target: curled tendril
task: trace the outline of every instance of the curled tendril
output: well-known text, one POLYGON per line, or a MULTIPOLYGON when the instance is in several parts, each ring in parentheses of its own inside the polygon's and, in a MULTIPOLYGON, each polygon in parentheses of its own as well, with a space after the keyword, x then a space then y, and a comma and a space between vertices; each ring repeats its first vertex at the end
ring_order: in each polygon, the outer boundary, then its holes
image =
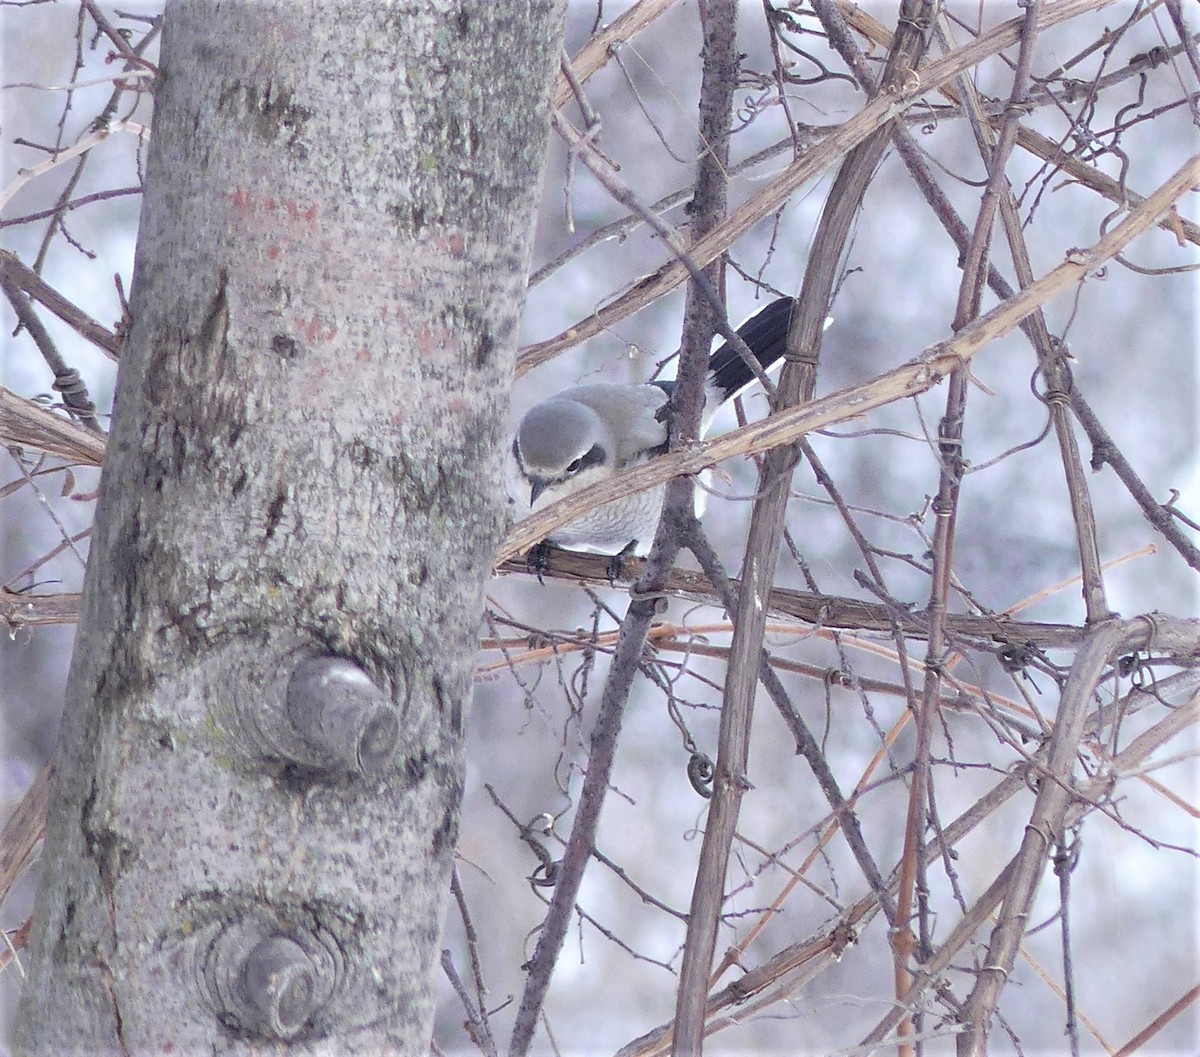
POLYGON ((521 838, 531 849, 540 861, 529 878, 531 884, 536 887, 552 887, 556 885, 560 863, 556 861, 541 841, 535 835, 535 831, 547 836, 553 829, 553 818, 547 813, 542 813, 534 818, 521 829, 521 838))
POLYGON ((698 794, 706 799, 711 798, 713 782, 715 775, 715 766, 712 760, 706 754, 696 751, 690 756, 687 766, 687 773, 691 786, 698 794))

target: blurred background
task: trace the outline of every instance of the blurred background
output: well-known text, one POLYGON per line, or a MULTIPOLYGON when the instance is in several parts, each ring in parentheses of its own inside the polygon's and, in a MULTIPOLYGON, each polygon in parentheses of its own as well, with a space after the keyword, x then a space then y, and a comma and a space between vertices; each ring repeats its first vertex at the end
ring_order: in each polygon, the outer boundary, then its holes
MULTIPOLYGON (((493 580, 472 720, 458 868, 462 899, 451 904, 444 943, 463 978, 477 956, 502 1050, 545 908, 545 892, 527 880, 539 862, 520 829, 537 818, 536 839, 556 857, 569 826, 625 591, 511 574, 493 580)), ((597 847, 615 864, 592 863, 579 903, 582 916, 556 971, 537 1052, 610 1053, 670 1018, 706 804, 686 779, 689 744, 714 756, 730 623, 722 608, 673 600, 661 621, 675 628, 650 654, 629 706, 597 847)), ((1196 740, 1180 737, 1156 778, 1181 804, 1146 783, 1125 781, 1109 813, 1088 818, 1072 879, 1072 933, 1084 1053, 1111 1053, 1197 980, 1196 740)), ((1070 348, 1075 383, 1156 499, 1197 518, 1196 274, 1157 272, 1195 262, 1197 249, 1156 228, 1103 270, 1046 307, 1049 329, 1070 348)), ((964 482, 954 561, 958 612, 1002 611, 1032 599, 1019 619, 1082 624, 1076 541, 1057 444, 1034 392, 1036 358, 1017 332, 976 356, 966 418, 964 482)), ((881 162, 856 225, 821 355, 818 396, 884 373, 950 336, 961 274, 958 253, 893 151, 881 162)), ((1175 40, 1160 5, 1119 3, 1041 33, 1034 66, 1057 95, 1032 111, 1026 123, 1060 141, 1082 113, 1104 151, 1089 162, 1147 195, 1196 149, 1196 80, 1183 61, 1119 80, 1088 104, 1069 98, 1062 68, 1083 85, 1175 40), (1084 54, 1106 29, 1120 29, 1107 46, 1084 54)), ((761 929, 751 934, 810 851, 829 810, 768 698, 761 696, 719 954, 740 943, 744 969, 818 930, 867 889, 838 835, 761 929)), ((603 125, 599 144, 645 204, 681 192, 667 219, 681 229, 694 168, 701 37, 696 3, 681 0, 612 57, 584 88, 603 125)), ((946 402, 943 386, 809 439, 878 556, 891 598, 920 610, 928 601, 929 500, 937 488, 936 430, 946 402)), ((563 332, 670 258, 660 240, 636 223, 577 253, 594 234, 627 214, 552 138, 522 338, 528 344, 563 332)), ((108 44, 74 3, 2 9, 4 188, 48 155, 36 145, 76 143, 112 94, 111 82, 66 93, 43 88, 112 75, 108 44)), ((817 735, 844 791, 854 787, 907 707, 903 696, 864 685, 903 685, 890 635, 842 634, 778 620, 767 641, 792 700, 817 735), (850 674, 845 687, 811 674, 833 668, 850 674)), ((789 84, 782 106, 763 4, 744 3, 739 16, 743 72, 732 152, 731 209, 749 199, 792 160, 788 118, 815 137, 855 114, 863 98, 799 4, 783 57, 814 84, 789 84)), ((115 276, 130 277, 140 197, 123 194, 70 211, 63 231, 47 219, 13 222, 54 206, 76 169, 66 163, 28 182, 3 206, 1 243, 106 327, 122 317, 115 276)), ((878 918, 834 967, 711 1038, 711 1053, 834 1053, 863 1037, 890 1007, 892 965, 884 922, 878 918)), ((0 506, 0 574, 10 590, 78 591, 98 474, 88 469, 30 478, 29 456, 8 455, 0 506)), ((17 630, 0 639, 0 809, 6 816, 53 749, 74 631, 65 626, 17 630)), ((1089 477, 1110 605, 1125 617, 1152 611, 1197 616, 1197 575, 1152 529, 1111 468, 1089 477)), ((516 382, 512 417, 566 385, 671 376, 684 308, 682 288, 516 382)), ((725 279, 729 318, 735 325, 777 294, 797 294, 832 172, 804 187, 732 247, 725 279)), ((1008 166, 1038 276, 1112 226, 1113 204, 1018 148, 1008 166)), ((805 464, 796 470, 778 586, 870 599, 854 578, 865 562, 842 517, 805 464)), ((1031 934, 1004 998, 993 1053, 1064 1053, 1062 1001, 1042 975, 1062 980, 1058 923, 1031 934)), ((935 811, 945 823, 976 802, 1020 757, 969 709, 946 714, 935 753, 935 811)), ((995 811, 931 877, 935 924, 954 927, 956 888, 969 906, 1016 850, 1033 799, 1027 791, 995 811)), ((986 176, 966 120, 933 97, 912 128, 944 193, 970 226, 986 176)), ((886 873, 901 855, 912 731, 900 732, 858 806, 869 844, 886 873)), ((757 473, 750 460, 723 466, 703 524, 728 569, 738 575, 757 473)), ((985 652, 966 654, 958 678, 1053 718, 1056 682, 1035 670, 1014 677, 985 652)), ((93 148, 70 198, 139 185, 139 138, 124 131, 93 148)), ((52 376, 4 302, 0 383, 26 398, 49 392, 52 376)), ((115 364, 47 313, 46 325, 102 412, 111 408, 115 364)), ((949 4, 955 41, 1022 12, 1017 3, 949 4)), ((446 984, 434 1039, 443 1052, 473 1052, 459 1000, 446 984)), ((629 5, 570 4, 567 53, 629 5)), ((1192 1010, 1139 1053, 1190 1053, 1200 1032, 1192 1010)), ((974 71, 979 92, 1005 100, 1012 70, 995 59, 974 71)), ((28 917, 36 869, 2 908, 6 930, 28 917)), ((150 97, 124 92, 116 116, 150 125, 150 97)), ((5 1024, 21 981, 11 966, 0 976, 0 1028, 5 1024)), ((1031 927, 1054 919, 1060 896, 1048 874, 1031 927)), ((140 40, 147 23, 102 9, 140 40)), ((891 28, 895 4, 860 5, 891 28)), ((1012 283, 1012 265, 998 234, 993 258, 1012 283)), ((950 972, 946 981, 962 998, 971 977, 950 972)), ((747 396, 745 414, 764 415, 765 398, 747 396)), ((919 686, 923 644, 909 643, 919 686)), ((122 4, 125 15, 154 15, 154 7, 122 4)), ((1200 213, 1193 196, 1180 204, 1189 220, 1200 213)), ((713 429, 737 424, 729 407, 713 429)))

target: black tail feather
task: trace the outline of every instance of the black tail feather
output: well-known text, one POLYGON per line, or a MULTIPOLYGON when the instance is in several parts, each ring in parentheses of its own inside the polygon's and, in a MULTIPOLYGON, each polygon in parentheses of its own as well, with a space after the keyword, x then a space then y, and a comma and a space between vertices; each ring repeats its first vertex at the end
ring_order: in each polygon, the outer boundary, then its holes
MULTIPOLYGON (((768 369, 783 356, 795 298, 785 297, 778 299, 760 310, 740 326, 738 332, 764 369, 768 369)), ((709 362, 709 385, 720 393, 720 400, 729 399, 755 380, 755 375, 737 352, 724 342, 712 355, 709 362)))

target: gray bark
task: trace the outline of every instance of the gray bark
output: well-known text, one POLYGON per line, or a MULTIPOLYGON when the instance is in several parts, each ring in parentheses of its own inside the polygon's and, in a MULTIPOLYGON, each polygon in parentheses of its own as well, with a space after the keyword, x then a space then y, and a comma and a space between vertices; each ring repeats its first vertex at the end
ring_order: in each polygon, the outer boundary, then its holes
POLYGON ((546 102, 561 35, 560 0, 512 4, 249 1, 169 4, 126 347, 69 685, 17 1048, 24 1053, 260 1053, 287 1039, 289 1053, 426 1052, 432 1015, 432 979, 460 798, 463 730, 483 594, 503 520, 498 467, 546 125, 546 102))

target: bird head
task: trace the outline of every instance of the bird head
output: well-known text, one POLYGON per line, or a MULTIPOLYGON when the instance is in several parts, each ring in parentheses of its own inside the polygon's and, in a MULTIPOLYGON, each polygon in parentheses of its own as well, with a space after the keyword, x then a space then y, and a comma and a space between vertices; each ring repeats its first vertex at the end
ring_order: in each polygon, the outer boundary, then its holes
POLYGON ((523 475, 529 483, 531 507, 549 488, 554 499, 598 479, 602 470, 612 471, 614 445, 608 431, 595 411, 586 405, 570 399, 550 399, 532 408, 520 422, 513 443, 513 453, 523 475))

